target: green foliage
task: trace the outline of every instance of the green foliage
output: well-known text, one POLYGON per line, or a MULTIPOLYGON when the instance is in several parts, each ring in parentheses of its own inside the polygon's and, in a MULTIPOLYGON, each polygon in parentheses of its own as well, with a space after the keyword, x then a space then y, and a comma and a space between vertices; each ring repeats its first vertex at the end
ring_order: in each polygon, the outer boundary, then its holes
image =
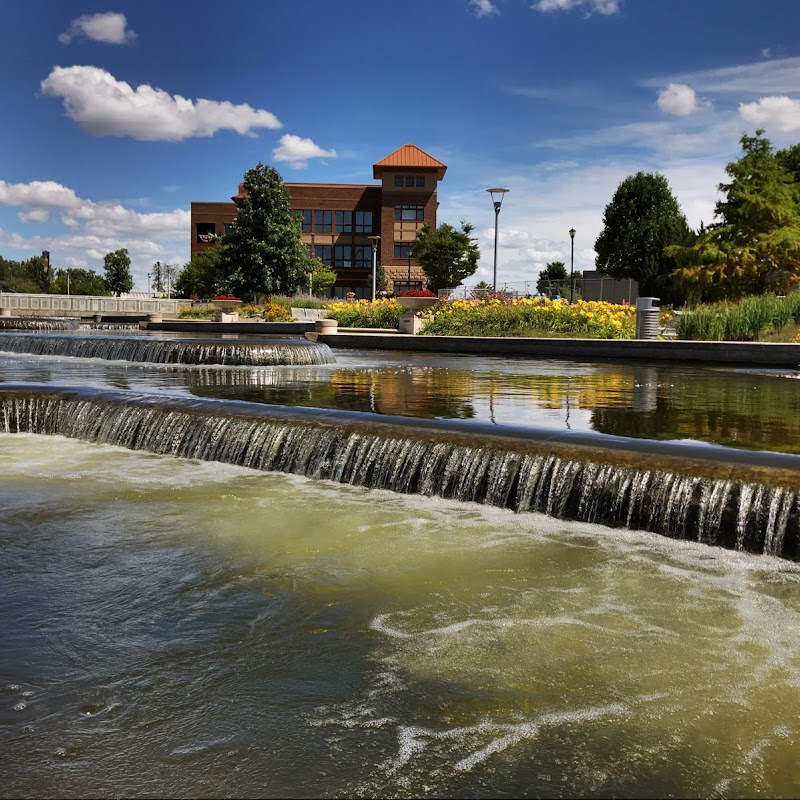
POLYGON ((795 293, 787 297, 778 297, 774 295, 757 295, 745 297, 738 303, 723 302, 698 306, 684 311, 676 317, 676 331, 679 339, 693 340, 732 341, 755 341, 762 339, 791 325, 800 325, 800 293, 795 293))
POLYGON ((17 292, 32 293, 49 292, 51 288, 48 275, 44 267, 45 263, 41 256, 36 256, 21 262, 0 258, 0 279, 9 287, 17 292))
POLYGON ((484 297, 488 293, 492 293, 493 289, 492 285, 486 281, 481 281, 473 287, 471 292, 471 296, 478 299, 484 297))
POLYGON ((133 280, 130 269, 131 262, 127 249, 123 248, 116 251, 108 253, 104 256, 105 284, 108 290, 115 296, 119 296, 123 293, 130 292, 133 287, 133 280))
POLYGON ((468 277, 475 273, 480 253, 476 241, 470 237, 470 233, 474 230, 474 226, 461 219, 461 231, 457 230, 445 222, 435 229, 426 223, 420 230, 411 250, 411 255, 420 261, 429 288, 433 291, 458 286, 468 277))
POLYGON ((273 293, 293 293, 302 283, 307 257, 302 241, 301 221, 291 214, 289 199, 280 175, 274 168, 259 163, 244 174, 245 196, 235 199, 238 209, 235 223, 220 252, 219 268, 225 277, 225 291, 249 299, 273 293))
POLYGON ((92 270, 73 268, 69 270, 57 270, 53 286, 53 293, 62 294, 96 296, 108 296, 112 293, 108 289, 105 281, 102 277, 92 270))
MULTIPOLYGON (((220 245, 207 249, 193 256, 190 261, 186 263, 175 279, 174 286, 174 293, 182 297, 190 297, 194 295, 203 298, 210 298, 222 293, 223 279, 220 267, 220 245)), ((152 288, 156 288, 154 283, 152 288)))
POLYGON ((384 267, 380 263, 376 263, 376 292, 386 292, 388 288, 388 281, 384 267))
POLYGON ((675 300, 668 276, 675 268, 674 256, 665 253, 665 248, 674 245, 687 245, 694 237, 664 175, 640 172, 625 179, 619 186, 604 213, 604 227, 595 243, 597 269, 616 279, 633 279, 638 282, 640 296, 656 295, 668 302, 675 300))
POLYGON ((211 305, 200 305, 198 306, 180 306, 178 309, 178 316, 182 319, 191 319, 210 320, 214 318, 219 310, 218 307, 211 305))
POLYGON ((271 295, 268 299, 270 303, 280 305, 287 309, 296 308, 324 309, 334 301, 327 298, 314 297, 310 298, 306 295, 298 294, 293 296, 283 295, 271 295))
MULTIPOLYGON (((563 262, 557 261, 548 263, 540 273, 537 281, 536 288, 537 292, 542 293, 546 290, 550 293, 557 293, 564 297, 568 297, 570 290, 570 278, 568 270, 563 262)), ((575 290, 579 290, 582 276, 576 272, 573 275, 573 285, 575 290)))
POLYGON ((337 274, 327 266, 318 258, 311 258, 306 261, 303 286, 307 288, 309 285, 309 275, 311 286, 311 294, 320 295, 336 282, 337 274))
POLYGON ((718 221, 700 233, 695 245, 670 247, 668 251, 677 261, 680 267, 672 276, 685 292, 697 299, 717 300, 767 292, 788 292, 800 282, 800 217, 798 211, 800 188, 788 168, 795 156, 793 148, 780 158, 775 155, 771 143, 763 135, 763 130, 757 130, 755 136, 744 135, 741 139, 744 156, 726 166, 726 171, 732 180, 717 187, 726 196, 716 204, 715 215, 718 221))

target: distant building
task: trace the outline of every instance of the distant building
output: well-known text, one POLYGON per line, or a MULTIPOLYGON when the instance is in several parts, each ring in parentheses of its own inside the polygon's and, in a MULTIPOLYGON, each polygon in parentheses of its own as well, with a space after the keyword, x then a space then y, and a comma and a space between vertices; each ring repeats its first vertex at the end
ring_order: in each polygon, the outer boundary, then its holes
MULTIPOLYGON (((409 252, 419 230, 426 223, 436 228, 438 182, 442 180, 448 167, 409 142, 373 165, 373 178, 381 182, 376 184, 285 183, 293 213, 302 218, 303 240, 310 255, 317 257, 337 273, 337 281, 329 291, 330 296, 342 297, 351 291, 359 298, 371 297, 373 253, 371 237, 381 236, 376 257, 385 272, 389 289, 395 292, 424 288, 424 278, 420 265, 409 252)), ((234 202, 192 202, 191 207, 191 255, 202 252, 228 233, 236 217, 237 208, 234 202)))
POLYGON ((597 271, 582 271, 581 296, 584 301, 603 301, 611 303, 621 304, 624 300, 626 304, 634 304, 639 295, 637 281, 630 279, 616 280, 597 271))

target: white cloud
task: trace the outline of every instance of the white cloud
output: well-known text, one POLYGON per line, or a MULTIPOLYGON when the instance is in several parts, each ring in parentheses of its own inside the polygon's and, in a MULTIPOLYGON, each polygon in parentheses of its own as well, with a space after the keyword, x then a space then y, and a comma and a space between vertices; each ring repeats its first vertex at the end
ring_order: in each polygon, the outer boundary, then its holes
POLYGON ((710 102, 698 98, 694 89, 685 84, 671 83, 659 93, 657 102, 658 108, 667 113, 679 116, 686 116, 696 113, 702 109, 709 107, 710 102))
POLYGON ((134 89, 126 82, 118 81, 105 70, 90 66, 73 66, 69 67, 55 67, 41 84, 42 91, 46 94, 63 98, 66 114, 85 130, 94 135, 130 136, 138 140, 151 141, 159 140, 178 141, 192 137, 211 136, 219 130, 233 130, 243 135, 254 135, 253 131, 258 128, 279 129, 283 125, 270 111, 252 108, 249 104, 235 105, 226 101, 222 102, 200 99, 193 101, 144 84, 134 89))
POLYGON ((784 132, 792 132, 800 130, 800 100, 794 99, 787 96, 769 96, 750 103, 740 103, 739 108, 739 114, 745 121, 757 127, 784 132))
POLYGON ((301 169, 307 167, 307 160, 311 158, 336 158, 336 150, 325 150, 320 147, 309 138, 304 139, 298 136, 290 134, 286 134, 279 140, 278 145, 273 151, 273 160, 280 162, 289 162, 291 167, 301 169))
POLYGON ((20 211, 17 215, 20 221, 27 223, 40 223, 47 222, 49 218, 49 211, 44 208, 37 208, 26 211, 20 211))
POLYGON ((468 9, 473 13, 476 18, 480 18, 499 13, 497 7, 489 0, 469 0, 468 5, 468 9))
POLYGON ((95 41, 112 44, 124 44, 133 41, 137 36, 135 32, 127 28, 127 19, 123 13, 107 12, 90 15, 83 15, 73 20, 67 30, 58 37, 59 42, 66 45, 70 44, 74 39, 89 39, 95 41))
POLYGON ((531 7, 536 10, 542 12, 562 11, 567 12, 577 9, 585 10, 587 14, 597 13, 603 15, 611 15, 619 12, 621 0, 539 0, 531 7))

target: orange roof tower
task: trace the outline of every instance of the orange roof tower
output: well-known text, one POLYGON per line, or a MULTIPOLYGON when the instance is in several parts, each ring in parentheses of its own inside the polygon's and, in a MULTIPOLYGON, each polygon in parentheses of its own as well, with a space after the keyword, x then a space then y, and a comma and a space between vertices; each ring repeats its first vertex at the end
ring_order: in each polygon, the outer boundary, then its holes
POLYGON ((437 180, 442 180, 446 171, 447 167, 442 163, 411 143, 407 143, 373 165, 373 178, 379 179, 384 169, 436 169, 437 180))

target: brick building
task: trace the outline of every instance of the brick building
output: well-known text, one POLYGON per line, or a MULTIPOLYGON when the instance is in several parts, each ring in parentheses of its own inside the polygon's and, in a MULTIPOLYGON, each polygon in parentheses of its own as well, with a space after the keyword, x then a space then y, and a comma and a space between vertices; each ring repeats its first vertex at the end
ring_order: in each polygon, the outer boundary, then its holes
MULTIPOLYGON (((379 236, 377 262, 384 267, 389 289, 395 292, 423 288, 423 276, 419 263, 408 253, 418 231, 426 223, 436 228, 437 186, 448 167, 409 142, 373 165, 373 178, 381 182, 374 184, 285 183, 293 212, 302 218, 303 240, 310 255, 318 257, 337 273, 337 281, 328 294, 340 297, 351 291, 358 297, 370 297, 372 284, 373 238, 379 236)), ((236 217, 235 202, 192 202, 191 207, 191 256, 213 245, 214 241, 228 232, 236 217)))

